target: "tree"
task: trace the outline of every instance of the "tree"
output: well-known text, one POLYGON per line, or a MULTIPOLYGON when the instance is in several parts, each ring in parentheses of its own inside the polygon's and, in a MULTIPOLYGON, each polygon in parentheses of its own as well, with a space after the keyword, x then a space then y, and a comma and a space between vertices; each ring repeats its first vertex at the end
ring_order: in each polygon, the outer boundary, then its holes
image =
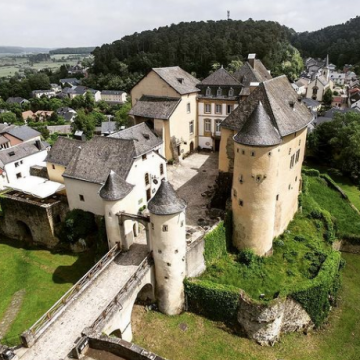
POLYGON ((0 114, 0 123, 4 123, 11 124, 15 123, 17 120, 16 115, 14 113, 10 112, 7 112, 0 114))
POLYGON ((129 120, 129 116, 128 114, 131 109, 131 103, 129 102, 124 103, 119 110, 115 112, 114 120, 116 123, 116 125, 117 129, 118 129, 123 126, 128 127, 130 122, 129 120))
POLYGON ((326 90, 323 97, 323 103, 327 105, 331 105, 332 101, 332 98, 333 94, 331 89, 330 88, 326 90))
POLYGON ((72 132, 74 133, 78 130, 79 130, 83 131, 87 139, 91 139, 93 136, 94 131, 96 126, 94 117, 90 115, 86 115, 85 111, 82 109, 77 111, 77 115, 74 120, 74 121, 71 125, 72 132))

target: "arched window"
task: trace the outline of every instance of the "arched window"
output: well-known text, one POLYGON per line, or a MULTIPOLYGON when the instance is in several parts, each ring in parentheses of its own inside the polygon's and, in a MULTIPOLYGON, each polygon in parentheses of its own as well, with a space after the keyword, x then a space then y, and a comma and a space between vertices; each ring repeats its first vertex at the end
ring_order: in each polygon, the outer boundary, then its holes
POLYGON ((217 90, 217 96, 222 96, 222 89, 219 87, 217 90))
POLYGON ((232 88, 230 88, 228 95, 230 97, 234 96, 234 89, 232 88))
POLYGON ((206 96, 211 96, 211 88, 209 87, 207 87, 206 92, 206 96))
POLYGON ((149 175, 147 172, 145 175, 145 185, 149 185, 150 181, 149 183, 149 175))

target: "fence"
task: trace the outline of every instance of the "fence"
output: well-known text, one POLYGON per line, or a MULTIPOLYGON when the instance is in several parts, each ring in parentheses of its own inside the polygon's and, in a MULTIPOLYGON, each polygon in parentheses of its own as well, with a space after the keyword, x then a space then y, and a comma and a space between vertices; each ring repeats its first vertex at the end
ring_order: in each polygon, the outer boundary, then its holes
POLYGON ((61 314, 64 309, 71 301, 75 295, 79 295, 95 278, 101 274, 104 269, 108 266, 117 255, 121 252, 119 243, 117 244, 106 254, 76 283, 33 325, 21 335, 21 339, 24 346, 31 347, 39 336, 40 336, 54 319, 61 314))

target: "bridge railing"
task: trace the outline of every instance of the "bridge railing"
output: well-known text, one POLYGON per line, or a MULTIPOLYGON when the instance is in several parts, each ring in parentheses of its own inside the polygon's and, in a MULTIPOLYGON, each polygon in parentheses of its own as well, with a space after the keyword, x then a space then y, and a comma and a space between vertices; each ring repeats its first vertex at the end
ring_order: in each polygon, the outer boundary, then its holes
POLYGON ((90 327, 91 330, 99 330, 102 324, 107 321, 108 317, 110 317, 114 313, 115 309, 122 309, 121 300, 122 298, 128 291, 137 281, 142 279, 142 276, 149 267, 153 265, 154 261, 153 260, 152 252, 150 252, 142 262, 141 262, 136 271, 129 279, 117 294, 114 298, 102 312, 99 316, 90 327))
POLYGON ((58 317, 75 296, 80 294, 94 279, 102 273, 105 269, 121 251, 119 243, 110 250, 79 280, 35 323, 25 332, 21 334, 21 340, 23 345, 30 348, 35 343, 36 339, 40 336, 54 319, 58 317))

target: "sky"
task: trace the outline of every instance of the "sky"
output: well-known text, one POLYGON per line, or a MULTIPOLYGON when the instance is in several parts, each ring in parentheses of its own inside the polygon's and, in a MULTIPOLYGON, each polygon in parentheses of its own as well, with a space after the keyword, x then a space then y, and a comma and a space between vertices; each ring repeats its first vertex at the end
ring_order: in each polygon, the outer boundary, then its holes
POLYGON ((331 25, 340 24, 356 16, 356 1, 345 0, 339 1, 333 0, 214 0, 74 0, 0 0, 0 46, 44 47, 49 48, 85 46, 96 46, 112 42, 126 35, 180 22, 215 20, 226 19, 228 9, 233 20, 246 20, 250 18, 257 20, 272 20, 292 28, 297 31, 312 31, 331 25))

